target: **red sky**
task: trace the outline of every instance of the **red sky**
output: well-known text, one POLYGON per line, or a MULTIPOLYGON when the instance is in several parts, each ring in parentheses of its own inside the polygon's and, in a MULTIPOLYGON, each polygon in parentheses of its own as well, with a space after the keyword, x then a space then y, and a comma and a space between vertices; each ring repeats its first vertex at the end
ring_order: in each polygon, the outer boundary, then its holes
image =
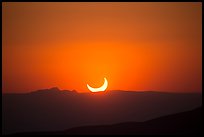
POLYGON ((103 84, 103 78, 106 77, 109 83, 108 90, 115 90, 113 89, 140 91, 151 90, 169 92, 202 92, 202 62, 202 2, 189 3, 169 2, 159 3, 140 2, 130 3, 110 3, 89 3, 91 2, 83 3, 60 3, 42 3, 24 3, 2 2, 2 35, 3 79, 3 93, 14 92, 25 92, 57 86, 61 89, 73 90, 74 89, 80 92, 89 92, 85 84, 97 87, 103 84))

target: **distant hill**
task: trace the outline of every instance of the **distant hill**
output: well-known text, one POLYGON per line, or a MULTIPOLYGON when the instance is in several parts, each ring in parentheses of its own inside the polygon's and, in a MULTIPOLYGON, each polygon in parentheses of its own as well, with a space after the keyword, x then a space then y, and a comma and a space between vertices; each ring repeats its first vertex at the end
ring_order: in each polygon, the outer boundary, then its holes
POLYGON ((117 124, 110 125, 106 125, 88 126, 72 128, 67 130, 55 132, 36 132, 18 133, 16 134, 23 135, 201 135, 202 133, 202 108, 201 107, 195 109, 191 111, 184 112, 166 116, 144 122, 129 122, 117 124))
POLYGON ((74 127, 84 126, 89 125, 104 125, 125 122, 130 121, 141 122, 149 120, 163 116, 172 114, 191 110, 198 107, 202 105, 202 94, 195 94, 191 93, 185 94, 154 92, 139 92, 117 91, 109 91, 105 93, 79 93, 75 91, 64 90, 60 90, 56 87, 53 88, 35 91, 29 93, 23 94, 2 94, 2 134, 8 134, 20 132, 27 132, 50 131, 58 131, 68 129, 74 127))
POLYGON ((54 95, 69 94, 74 94, 78 93, 74 90, 73 91, 65 90, 61 90, 57 87, 54 87, 49 89, 45 89, 34 91, 27 94, 34 95, 54 95))

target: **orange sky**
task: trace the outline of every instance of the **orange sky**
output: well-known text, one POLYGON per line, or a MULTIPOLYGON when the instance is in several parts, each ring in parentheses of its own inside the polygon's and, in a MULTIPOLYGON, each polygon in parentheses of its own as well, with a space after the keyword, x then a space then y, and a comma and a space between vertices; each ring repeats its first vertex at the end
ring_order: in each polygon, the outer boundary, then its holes
POLYGON ((42 3, 44 2, 36 3, 21 3, 3 2, 2 7, 2 37, 3 41, 2 52, 3 62, 2 66, 3 72, 3 92, 25 92, 57 86, 61 89, 73 90, 74 89, 81 92, 88 92, 86 84, 96 87, 101 86, 105 76, 109 83, 108 90, 116 90, 114 89, 141 91, 150 90, 174 92, 202 92, 201 76, 202 72, 201 64, 202 50, 202 3, 166 3, 148 3, 150 2, 141 3, 137 2, 133 3, 99 3, 101 2, 93 3, 70 3, 42 3))

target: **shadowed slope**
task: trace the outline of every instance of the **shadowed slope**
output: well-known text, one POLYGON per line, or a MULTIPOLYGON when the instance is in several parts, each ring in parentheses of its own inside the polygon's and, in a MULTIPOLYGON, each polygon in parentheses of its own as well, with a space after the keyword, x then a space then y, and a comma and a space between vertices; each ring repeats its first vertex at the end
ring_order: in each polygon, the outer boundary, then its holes
POLYGON ((89 125, 102 125, 118 123, 130 121, 141 122, 155 118, 167 115, 190 110, 197 107, 202 105, 202 96, 199 94, 180 94, 172 93, 150 92, 141 92, 109 91, 106 93, 77 93, 76 91, 72 91, 60 90, 56 88, 52 88, 26 94, 3 94, 2 101, 2 119, 3 121, 2 126, 3 126, 2 130, 3 134, 9 134, 19 132, 58 131, 68 129, 74 127, 84 126, 89 125))
POLYGON ((30 135, 28 134, 34 135, 32 134, 39 135, 53 134, 64 135, 108 135, 112 134, 119 135, 124 134, 124 135, 128 134, 143 135, 162 135, 166 134, 177 135, 201 135, 202 129, 202 109, 201 107, 191 111, 165 116, 155 119, 144 122, 129 122, 111 125, 88 126, 72 128, 68 130, 56 132, 38 132, 18 133, 21 134, 25 134, 30 135))

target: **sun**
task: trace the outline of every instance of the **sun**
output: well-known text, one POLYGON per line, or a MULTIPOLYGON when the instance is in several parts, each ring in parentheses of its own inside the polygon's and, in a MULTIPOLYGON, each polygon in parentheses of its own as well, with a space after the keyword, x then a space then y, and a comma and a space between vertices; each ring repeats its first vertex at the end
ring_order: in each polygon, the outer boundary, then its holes
POLYGON ((101 87, 97 88, 94 88, 90 86, 87 84, 87 88, 92 92, 98 92, 105 91, 106 90, 108 86, 108 82, 106 78, 104 78, 104 83, 101 87))

